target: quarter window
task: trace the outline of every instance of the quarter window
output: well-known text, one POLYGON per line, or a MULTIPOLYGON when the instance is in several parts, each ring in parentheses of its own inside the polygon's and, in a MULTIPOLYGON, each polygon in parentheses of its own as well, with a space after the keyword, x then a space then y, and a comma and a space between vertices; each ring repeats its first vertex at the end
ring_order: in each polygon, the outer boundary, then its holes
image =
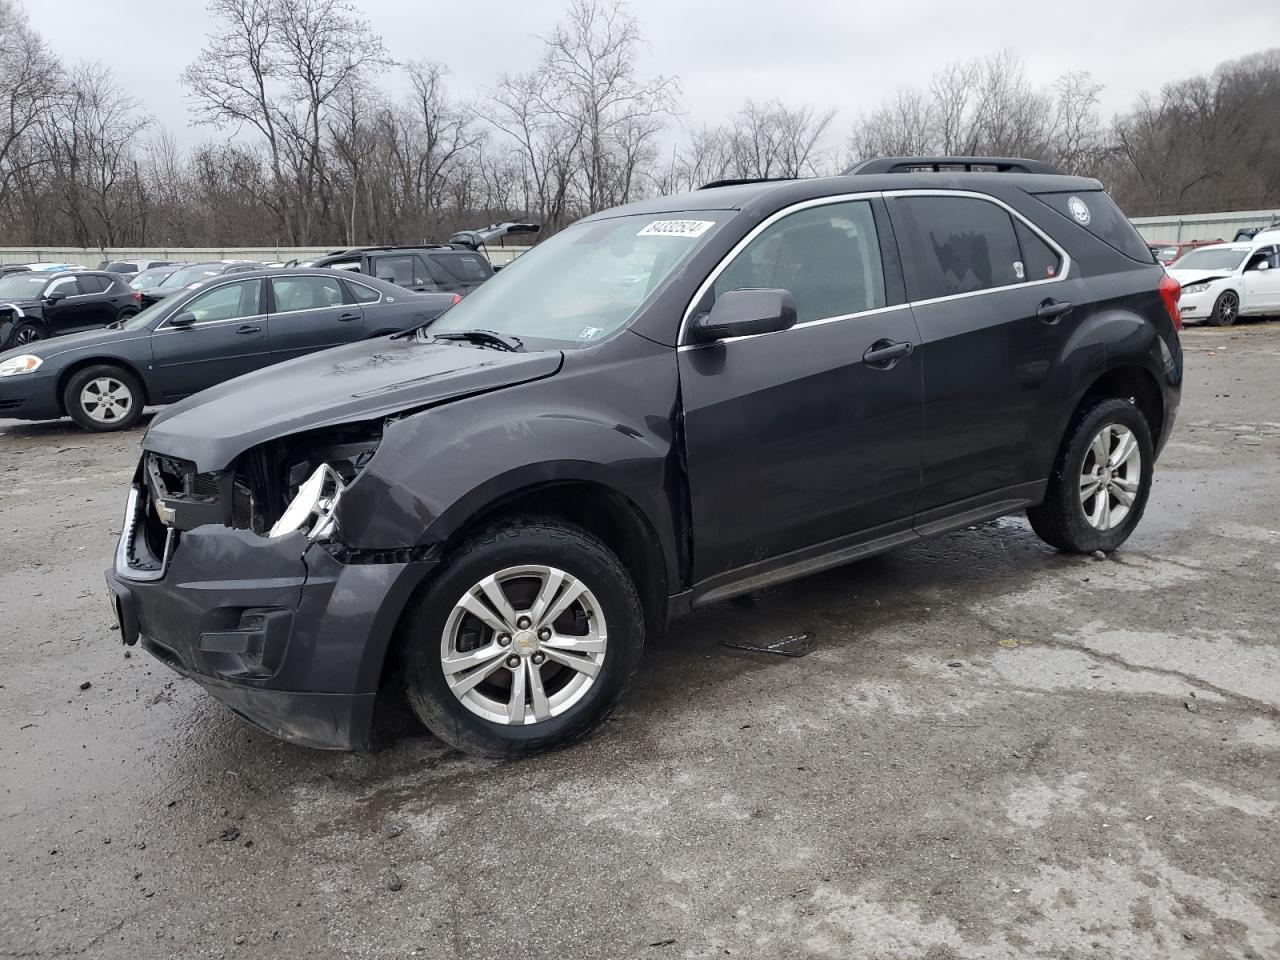
POLYGON ((225 284, 200 294, 187 303, 180 311, 192 313, 198 323, 237 319, 260 315, 261 281, 254 279, 225 284))
POLYGON ((341 305, 344 301, 343 291, 339 281, 331 277, 281 277, 271 279, 276 313, 285 313, 313 309, 328 308, 341 305))
POLYGON ((918 300, 974 292, 1021 283, 1028 277, 1010 213, 993 203, 969 197, 922 196, 900 198, 897 203, 912 225, 917 244, 918 300))
POLYGON ((1015 218, 1014 223, 1024 266, 1025 278, 1028 282, 1053 278, 1060 275, 1062 263, 1060 256, 1043 239, 1020 220, 1015 218))
POLYGON ((363 284, 349 281, 346 285, 351 294, 354 301, 361 304, 375 303, 381 299, 381 293, 374 289, 363 284))
POLYGON ((761 232, 733 260, 714 282, 710 298, 699 305, 699 310, 709 310, 719 295, 732 290, 755 288, 779 288, 788 290, 796 301, 798 323, 848 315, 886 306, 885 286, 879 246, 872 210, 869 201, 847 201, 813 207, 785 216, 761 232))

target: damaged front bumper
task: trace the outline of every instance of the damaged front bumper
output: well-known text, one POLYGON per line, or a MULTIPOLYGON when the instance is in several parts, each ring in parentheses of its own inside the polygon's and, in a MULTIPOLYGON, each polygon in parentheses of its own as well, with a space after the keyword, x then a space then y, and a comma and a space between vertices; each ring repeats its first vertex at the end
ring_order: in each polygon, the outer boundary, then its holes
POLYGON ((345 562, 299 532, 272 539, 250 530, 213 522, 179 530, 161 502, 159 511, 140 476, 133 485, 116 560, 106 576, 125 644, 138 643, 177 672, 196 681, 237 714, 277 737, 314 747, 357 750, 370 744, 374 705, 386 657, 400 614, 412 593, 436 565, 434 558, 380 556, 377 562, 345 562))

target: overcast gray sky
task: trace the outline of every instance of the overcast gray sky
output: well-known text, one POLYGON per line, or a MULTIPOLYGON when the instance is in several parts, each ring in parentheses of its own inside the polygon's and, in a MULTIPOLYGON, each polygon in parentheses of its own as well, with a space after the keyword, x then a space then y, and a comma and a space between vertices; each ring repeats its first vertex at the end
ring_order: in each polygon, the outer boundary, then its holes
MULTIPOLYGON (((1012 47, 1022 55, 1033 80, 1046 83, 1068 69, 1090 70, 1106 87, 1102 98, 1105 115, 1125 109, 1140 91, 1207 70, 1221 61, 1280 44, 1280 0, 1222 3, 1205 0, 1072 0, 1065 2, 914 0, 898 3, 862 0, 632 0, 630 8, 641 22, 648 45, 641 70, 679 78, 686 123, 692 126, 723 119, 747 98, 774 98, 839 110, 831 145, 843 141, 851 122, 899 86, 922 82, 939 65, 1012 47)), ((212 136, 210 131, 188 128, 187 104, 178 74, 198 53, 210 24, 203 0, 134 0, 120 5, 94 0, 24 0, 32 23, 65 60, 97 59, 106 62, 146 109, 187 144, 212 136)), ((450 66, 452 91, 463 96, 479 91, 503 72, 531 68, 539 54, 537 36, 547 34, 566 6, 564 0, 490 0, 478 4, 449 0, 355 0, 396 60, 435 59, 450 66)))

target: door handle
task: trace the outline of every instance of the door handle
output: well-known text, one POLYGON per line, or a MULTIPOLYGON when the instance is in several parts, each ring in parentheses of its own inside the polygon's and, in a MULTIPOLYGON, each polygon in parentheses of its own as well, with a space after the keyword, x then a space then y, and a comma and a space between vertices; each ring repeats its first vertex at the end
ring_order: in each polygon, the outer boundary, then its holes
POLYGON ((1043 301, 1036 310, 1037 317, 1050 323, 1054 323, 1063 315, 1072 309, 1072 303, 1065 301, 1056 301, 1050 298, 1043 301))
POLYGON ((261 326, 247 324, 240 326, 235 333, 242 335, 254 333, 261 331, 261 326))
POLYGON ((360 319, 360 315, 353 313, 346 313, 338 316, 337 321, 344 322, 354 321, 360 319))
POLYGON ((888 369, 897 359, 912 354, 914 347, 913 343, 908 341, 896 342, 886 339, 881 339, 874 342, 863 355, 863 361, 870 366, 888 369))

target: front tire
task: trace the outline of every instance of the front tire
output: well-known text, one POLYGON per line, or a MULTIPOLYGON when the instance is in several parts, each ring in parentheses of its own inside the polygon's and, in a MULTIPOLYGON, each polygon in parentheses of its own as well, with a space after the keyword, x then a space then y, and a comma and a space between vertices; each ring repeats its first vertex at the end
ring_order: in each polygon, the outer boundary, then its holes
POLYGON ((1232 326, 1239 317, 1239 296, 1233 291, 1227 290, 1219 295, 1209 316, 1208 321, 1211 326, 1232 326))
POLYGON ((18 325, 11 334, 10 347, 21 347, 45 339, 44 331, 37 323, 25 322, 18 325))
POLYGON ((588 735, 608 718, 628 686, 640 660, 644 638, 642 607, 632 579, 614 554, 597 537, 558 518, 511 520, 474 536, 450 556, 428 588, 413 601, 401 627, 400 646, 406 695, 420 721, 441 740, 469 754, 494 758, 512 758, 566 746, 588 735))
POLYGON ((132 427, 142 415, 145 397, 142 385, 132 373, 120 367, 104 364, 91 366, 76 372, 68 381, 63 393, 64 408, 69 416, 84 429, 96 432, 120 431, 132 427))
POLYGON ((1043 503, 1026 510, 1033 529, 1043 541, 1063 551, 1082 553, 1115 550, 1130 536, 1143 515, 1151 487, 1154 453, 1149 425, 1142 413, 1130 399, 1111 398, 1096 402, 1077 418, 1062 444, 1043 503))

